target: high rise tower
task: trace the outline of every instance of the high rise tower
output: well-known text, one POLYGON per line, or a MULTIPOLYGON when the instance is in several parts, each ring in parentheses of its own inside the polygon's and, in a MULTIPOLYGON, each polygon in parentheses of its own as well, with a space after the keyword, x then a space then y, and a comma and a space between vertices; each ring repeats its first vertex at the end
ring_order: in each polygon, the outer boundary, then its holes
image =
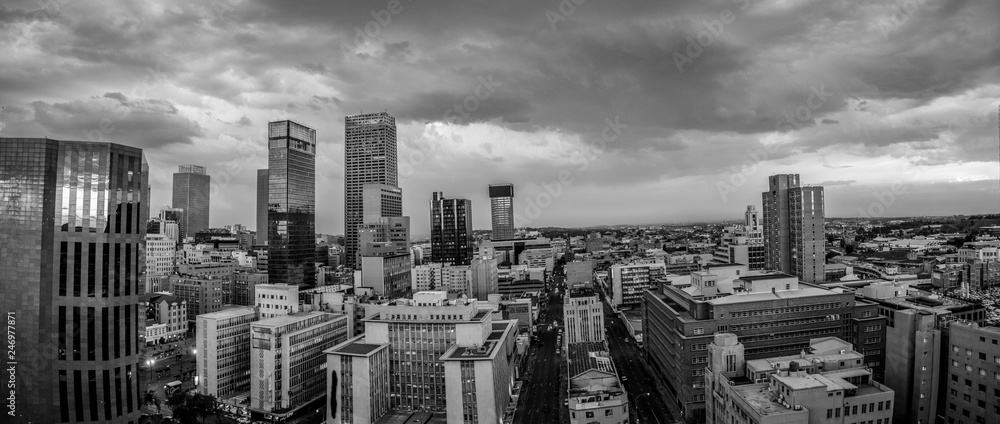
POLYGON ((396 126, 394 117, 385 112, 345 116, 345 221, 346 265, 354 268, 359 247, 358 229, 364 222, 364 208, 363 189, 366 184, 383 184, 394 187, 398 186, 396 126))
POLYGON ((489 194, 491 202, 492 232, 492 240, 497 240, 510 239, 514 238, 513 201, 514 190, 512 184, 489 185, 489 194))
POLYGON ((206 167, 194 165, 181 165, 177 173, 173 173, 173 181, 172 204, 173 208, 179 208, 184 210, 182 227, 186 236, 194 236, 199 232, 209 228, 210 205, 210 194, 211 178, 206 172, 206 167))
POLYGON ((472 220, 471 201, 467 199, 445 199, 442 192, 434 192, 431 204, 431 262, 450 263, 454 265, 470 265, 474 249, 472 235, 473 231, 472 220))
POLYGON ((270 283, 299 285, 302 289, 315 287, 315 174, 316 130, 292 121, 269 122, 268 200, 268 277, 270 283))
POLYGON ((14 422, 51 423, 103 422, 124 424, 140 420, 143 384, 140 369, 139 310, 140 280, 144 265, 144 238, 148 217, 147 178, 141 149, 110 143, 94 143, 46 139, 0 138, 0 290, 0 304, 7 315, 8 333, 16 342, 15 357, 4 361, 13 369, 17 407, 14 422))
POLYGON ((822 282, 825 277, 824 193, 822 187, 813 186, 801 187, 798 174, 781 174, 769 176, 769 191, 763 193, 765 264, 767 268, 794 275, 807 282, 822 282))
POLYGON ((256 209, 256 244, 261 245, 267 244, 268 226, 269 178, 267 169, 259 169, 257 172, 257 186, 256 209))

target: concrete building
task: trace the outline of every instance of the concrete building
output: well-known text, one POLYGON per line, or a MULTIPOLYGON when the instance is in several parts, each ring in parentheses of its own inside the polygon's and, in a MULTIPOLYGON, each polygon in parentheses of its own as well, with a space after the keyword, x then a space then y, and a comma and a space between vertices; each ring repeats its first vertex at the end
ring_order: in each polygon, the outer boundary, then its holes
POLYGON ((810 346, 796 355, 747 360, 744 354, 744 348, 734 333, 716 333, 708 346, 709 362, 705 370, 706 422, 714 424, 737 423, 782 424, 835 423, 890 423, 894 392, 873 379, 870 370, 865 367, 863 361, 864 355, 854 350, 851 344, 835 337, 810 339, 810 346))
POLYGON ((11 320, 15 318, 16 346, 7 362, 16 362, 14 384, 16 408, 13 418, 6 409, 3 417, 15 422, 56 423, 96 422, 122 424, 138 421, 141 410, 140 336, 141 328, 139 301, 142 266, 141 252, 148 216, 148 169, 141 149, 110 143, 95 143, 35 138, 0 138, 0 203, 4 212, 0 213, 0 305, 11 320))
POLYGON ((780 174, 769 176, 769 191, 763 193, 763 218, 765 257, 765 267, 799 277, 803 281, 812 283, 824 281, 825 247, 823 186, 800 186, 799 174, 780 174))
POLYGON ((325 360, 324 350, 347 340, 348 326, 347 316, 322 312, 308 312, 264 319, 250 324, 251 343, 250 364, 250 410, 275 421, 283 421, 295 415, 299 409, 325 395, 326 377, 323 367, 325 360))
POLYGON ((378 222, 380 218, 397 217, 402 217, 402 193, 401 188, 392 185, 381 183, 369 183, 362 186, 362 223, 367 223, 378 222))
POLYGON ((190 327, 195 325, 197 315, 220 311, 223 305, 223 288, 225 281, 220 278, 210 278, 190 276, 171 276, 170 283, 170 292, 187 302, 187 320, 190 327))
POLYGON ((198 392, 204 395, 214 395, 221 401, 250 391, 251 357, 251 337, 250 325, 259 319, 255 307, 242 307, 229 309, 197 316, 196 337, 197 374, 199 377, 198 392))
POLYGON ((151 337, 147 334, 146 340, 147 344, 154 343, 158 344, 176 340, 184 336, 188 329, 187 302, 176 296, 160 293, 144 294, 141 299, 146 303, 147 308, 145 317, 161 327, 155 337, 151 337))
POLYGON ((630 422, 628 396, 611 359, 606 341, 570 342, 567 348, 568 395, 567 400, 571 424, 617 424, 630 422))
POLYGON ((472 278, 472 272, 470 266, 455 266, 438 263, 430 263, 415 267, 411 270, 412 278, 413 292, 438 290, 458 294, 470 295, 470 286, 472 278))
POLYGON ((594 261, 591 259, 569 262, 565 264, 566 282, 567 287, 571 287, 579 285, 589 285, 593 288, 593 281, 594 261))
POLYGON ((317 141, 316 130, 289 120, 268 122, 268 266, 269 282, 277 284, 295 284, 305 288, 315 287, 315 162, 317 141))
POLYGON ((494 321, 490 310, 481 310, 475 300, 448 300, 445 291, 415 293, 412 299, 399 299, 387 305, 371 305, 364 323, 366 328, 363 335, 327 350, 328 385, 327 392, 331 407, 327 411, 327 423, 336 424, 347 422, 358 424, 372 423, 391 411, 421 411, 447 414, 447 422, 499 422, 509 398, 513 382, 511 369, 514 362, 516 323, 512 321, 494 321))
POLYGON ((514 239, 514 234, 513 203, 514 189, 512 184, 489 185, 488 191, 491 203, 492 240, 514 239))
POLYGON ((256 235, 254 244, 259 245, 267 245, 268 223, 268 211, 269 193, 268 189, 269 183, 268 169, 257 169, 256 194, 256 235))
POLYGON ((480 299, 487 299, 489 295, 498 293, 499 285, 498 260, 492 256, 480 256, 472 261, 470 268, 470 272, 471 276, 469 297, 480 299))
POLYGON ((256 285, 268 284, 268 275, 266 272, 248 271, 238 271, 233 275, 232 291, 230 295, 230 303, 234 305, 251 306, 255 305, 256 295, 256 285))
POLYGON ((590 289, 571 289, 563 299, 563 318, 565 326, 566 343, 600 342, 605 340, 603 303, 599 298, 596 292, 590 289))
POLYGON ((948 354, 946 361, 947 387, 942 383, 941 391, 945 393, 947 407, 938 412, 938 416, 944 416, 949 424, 960 423, 988 423, 1000 420, 1000 327, 982 327, 975 323, 966 321, 954 321, 949 324, 950 336, 948 354))
POLYGON ((380 295, 392 298, 403 297, 411 293, 412 287, 411 281, 410 260, 408 253, 368 257, 362 257, 360 286, 371 288, 380 295))
POLYGON ((254 305, 257 307, 260 319, 264 319, 291 314, 299 312, 299 291, 297 285, 281 284, 260 284, 255 287, 255 301, 254 305))
MULTIPOLYGON (((346 266, 355 269, 359 247, 358 229, 364 222, 364 185, 369 184, 377 184, 394 188, 398 188, 396 119, 385 112, 345 116, 345 210, 344 215, 346 266)), ((402 212, 394 215, 396 202, 387 198, 382 216, 400 216, 402 212)), ((380 188, 379 196, 386 194, 392 197, 392 193, 382 193, 380 188)))
POLYGON ((446 263, 456 265, 467 265, 471 262, 475 248, 472 237, 473 230, 471 201, 467 199, 448 199, 444 197, 442 192, 434 192, 430 204, 431 243, 432 247, 431 256, 431 262, 446 263))
POLYGON ((184 210, 182 227, 189 236, 209 228, 210 216, 210 196, 211 178, 206 172, 206 167, 194 165, 180 165, 177 173, 173 173, 172 207, 184 210))
POLYGON ((175 241, 162 234, 147 234, 145 238, 146 243, 145 252, 145 275, 150 276, 160 276, 169 275, 174 272, 174 262, 176 247, 175 241))
MULTIPOLYGON (((643 301, 643 350, 656 378, 668 389, 661 401, 690 423, 705 422, 705 397, 703 372, 709 358, 706 349, 716 331, 737 334, 743 342, 747 360, 796 354, 809 347, 811 338, 836 337, 846 340, 856 340, 855 328, 868 326, 871 331, 864 333, 871 346, 884 346, 886 317, 879 316, 872 303, 857 299, 853 293, 802 283, 795 276, 773 271, 748 271, 743 264, 708 268, 709 272, 697 273, 687 276, 670 276, 656 288, 646 291, 643 301)), ((865 357, 866 366, 879 367, 884 361, 885 351, 865 347, 872 355, 865 357)))
POLYGON ((642 302, 643 293, 648 289, 655 286, 657 281, 666 275, 666 265, 662 262, 656 262, 644 263, 640 262, 629 264, 616 264, 611 267, 611 297, 612 305, 619 307, 638 307, 642 302))
POLYGON ((976 259, 965 264, 963 268, 962 277, 962 285, 964 289, 983 290, 988 290, 1000 286, 1000 261, 987 261, 976 259))

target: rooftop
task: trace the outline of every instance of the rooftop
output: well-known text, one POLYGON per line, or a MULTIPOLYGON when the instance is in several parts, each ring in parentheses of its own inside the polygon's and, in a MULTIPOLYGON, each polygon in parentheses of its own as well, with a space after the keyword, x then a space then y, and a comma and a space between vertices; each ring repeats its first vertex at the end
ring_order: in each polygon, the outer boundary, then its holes
POLYGON ((732 304, 780 299, 787 299, 834 295, 841 294, 839 291, 834 291, 822 288, 805 286, 800 286, 799 290, 787 290, 772 292, 757 292, 738 294, 708 300, 707 302, 715 305, 732 304))
POLYGON ((198 315, 199 318, 218 319, 224 319, 231 318, 243 315, 255 313, 255 307, 237 307, 235 308, 225 309, 216 312, 198 315))
POLYGON ((338 348, 332 348, 325 351, 327 353, 334 353, 353 356, 366 356, 382 348, 387 348, 389 345, 372 344, 355 342, 344 345, 338 348))
POLYGON ((573 343, 568 346, 568 373, 570 377, 578 375, 590 369, 595 369, 611 373, 616 374, 606 342, 591 342, 573 343))
POLYGON ((778 402, 776 397, 771 394, 768 383, 759 383, 736 386, 732 387, 739 395, 743 399, 761 415, 768 415, 797 412, 785 406, 778 402))
POLYGON ((258 321, 252 324, 253 326, 260 327, 278 327, 298 322, 327 314, 326 312, 314 311, 310 312, 301 313, 277 316, 258 321))

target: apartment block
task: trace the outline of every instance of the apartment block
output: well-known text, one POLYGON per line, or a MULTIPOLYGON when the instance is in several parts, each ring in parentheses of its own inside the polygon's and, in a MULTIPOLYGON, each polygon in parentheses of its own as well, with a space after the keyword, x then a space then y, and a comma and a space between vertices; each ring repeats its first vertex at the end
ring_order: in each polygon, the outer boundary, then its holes
POLYGON ((980 326, 976 323, 965 321, 954 321, 949 324, 950 335, 947 362, 947 387, 942 386, 942 391, 947 390, 946 408, 937 415, 945 417, 948 424, 963 423, 990 423, 1000 420, 1000 328, 991 326, 980 326))
POLYGON ((250 325, 258 319, 256 308, 250 307, 241 307, 197 316, 196 331, 196 339, 197 373, 199 377, 198 392, 204 395, 211 395, 223 400, 248 392, 250 388, 250 370, 251 358, 250 325))
POLYGON ((381 256, 361 257, 361 286, 372 288, 376 293, 391 298, 404 297, 412 290, 409 252, 400 254, 389 254, 381 256))
POLYGON ((297 313, 299 309, 298 285, 282 284, 260 284, 255 287, 255 300, 254 305, 258 308, 261 319, 265 319, 280 316, 297 313))
POLYGON ((666 265, 662 262, 644 262, 628 264, 616 264, 611 267, 611 290, 612 304, 621 307, 637 307, 642 304, 643 293, 648 289, 655 286, 657 281, 666 275, 666 265))
POLYGON ((187 276, 171 276, 170 283, 170 292, 187 303, 187 320, 190 325, 194 325, 197 315, 220 311, 223 305, 223 288, 225 281, 221 278, 214 278, 187 276))

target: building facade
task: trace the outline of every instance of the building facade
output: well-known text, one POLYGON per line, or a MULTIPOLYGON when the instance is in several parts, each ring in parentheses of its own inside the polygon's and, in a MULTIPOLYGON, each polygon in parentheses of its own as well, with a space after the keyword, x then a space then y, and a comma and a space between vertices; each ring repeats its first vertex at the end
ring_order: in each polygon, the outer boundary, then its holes
POLYGON ((762 193, 763 203, 763 234, 765 250, 765 268, 797 276, 806 282, 824 282, 825 247, 824 216, 824 201, 823 188, 818 186, 800 186, 799 174, 780 174, 769 177, 769 191, 762 193))
POLYGON ((30 138, 1 138, 0 143, 0 281, 0 302, 16 332, 15 381, 17 422, 60 423, 104 422, 125 424, 138 421, 141 412, 140 333, 140 276, 145 262, 141 254, 148 217, 147 176, 142 150, 117 144, 30 138))
POLYGON ((515 233, 513 213, 513 205, 514 189, 512 184, 489 185, 489 195, 491 203, 492 240, 496 240, 511 239, 515 238, 515 233))
POLYGON ((412 293, 410 262, 409 253, 403 254, 389 254, 381 256, 362 257, 361 286, 371 288, 380 295, 391 298, 404 297, 412 293))
POLYGON ((269 284, 268 274, 262 272, 244 271, 240 271, 233 274, 232 292, 230 295, 230 300, 233 305, 252 306, 255 304, 256 294, 256 286, 262 284, 269 284))
POLYGON ((268 169, 257 169, 256 194, 256 228, 255 245, 266 245, 268 238, 268 217, 269 191, 269 178, 268 169))
POLYGON ((445 199, 442 192, 434 192, 430 206, 431 228, 431 261, 456 265, 468 265, 472 260, 474 249, 472 234, 472 212, 471 201, 467 199, 445 199))
POLYGON ((204 395, 214 395, 221 401, 250 391, 251 338, 250 324, 258 320, 257 310, 252 307, 227 309, 222 311, 197 316, 196 333, 196 341, 197 373, 199 377, 198 392, 204 395))
POLYGON ((347 316, 322 312, 309 312, 264 319, 250 324, 251 343, 250 366, 250 410, 267 415, 273 420, 284 420, 292 416, 301 407, 325 395, 326 375, 322 368, 325 361, 324 350, 347 340, 348 327, 347 316))
POLYGON ((650 263, 616 264, 611 267, 611 299, 614 305, 621 307, 637 307, 642 304, 643 293, 648 289, 655 286, 656 282, 666 276, 666 265, 662 262, 652 262, 650 263))
POLYGON ((564 297, 563 310, 565 328, 566 342, 570 344, 586 342, 601 342, 605 340, 603 303, 595 291, 588 289, 573 289, 564 297))
POLYGON ((184 210, 182 226, 188 234, 192 235, 209 228, 210 208, 210 196, 211 178, 206 172, 206 167, 195 165, 180 165, 178 171, 173 176, 172 207, 184 210))
POLYGON ((255 303, 260 319, 264 319, 296 313, 299 311, 299 294, 298 286, 286 284, 262 284, 255 287, 255 303))
POLYGON ((268 134, 269 149, 268 168, 268 265, 269 283, 297 284, 304 288, 312 288, 315 284, 315 174, 316 130, 288 120, 269 123, 268 134))
MULTIPOLYGON (((395 118, 385 112, 345 116, 345 123, 345 228, 346 267, 355 268, 359 248, 358 229, 364 222, 364 185, 369 184, 380 184, 398 188, 397 151, 397 143, 395 118)), ((386 202, 387 209, 394 209, 388 206, 393 202, 386 202)))
POLYGON ((223 288, 228 280, 221 278, 216 278, 189 276, 172 276, 170 283, 170 292, 187 303, 187 320, 191 325, 195 324, 197 315, 219 311, 223 305, 223 288))
POLYGON ((989 326, 982 327, 975 323, 966 321, 954 321, 949 326, 950 336, 947 361, 947 386, 940 389, 947 392, 947 407, 937 415, 944 415, 948 424, 961 423, 990 423, 1000 419, 1000 328, 989 326))

